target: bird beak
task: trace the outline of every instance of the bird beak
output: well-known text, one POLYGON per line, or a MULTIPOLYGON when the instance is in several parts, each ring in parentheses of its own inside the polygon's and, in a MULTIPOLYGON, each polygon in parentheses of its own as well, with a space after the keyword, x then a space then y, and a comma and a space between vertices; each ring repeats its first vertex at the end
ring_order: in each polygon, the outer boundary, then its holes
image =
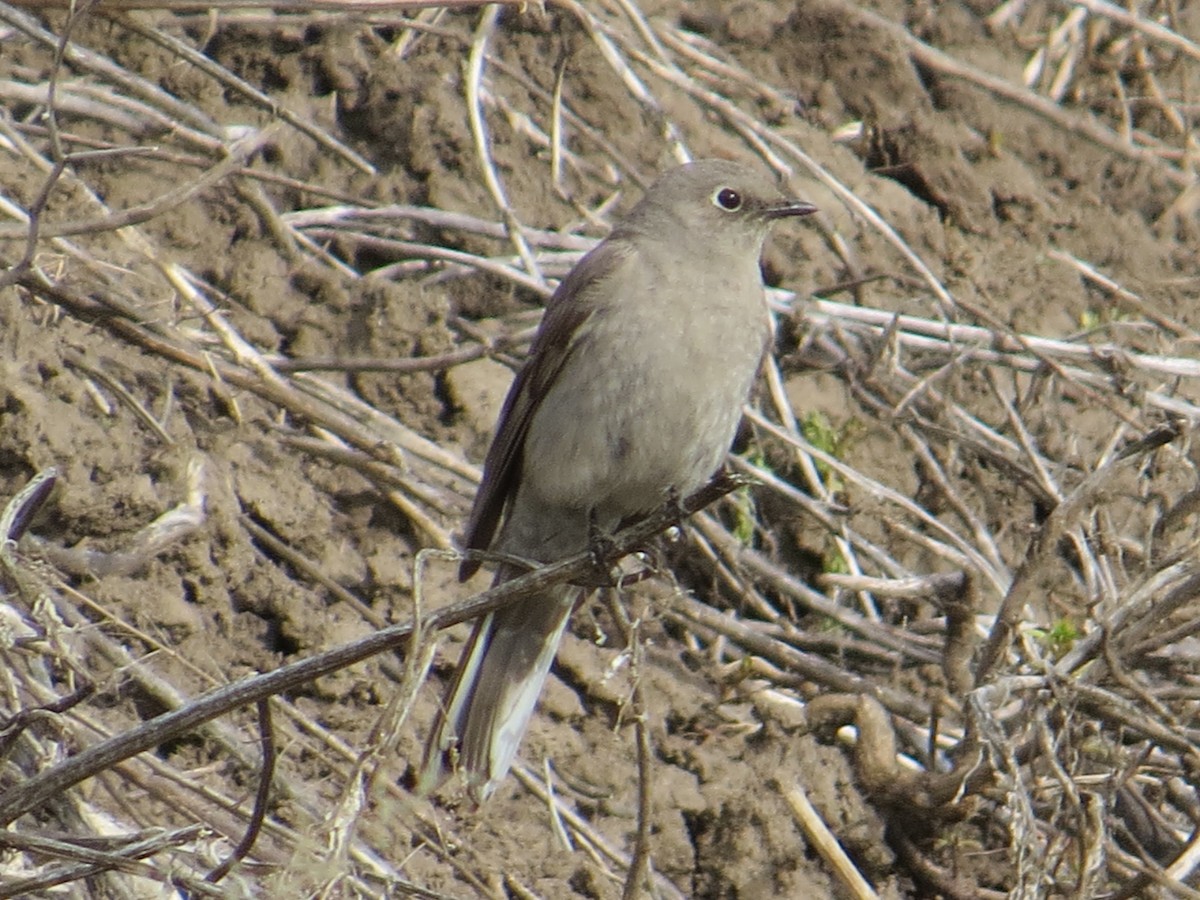
POLYGON ((810 215, 818 211, 817 207, 810 203, 798 200, 780 200, 766 204, 763 209, 764 216, 770 220, 787 217, 797 217, 810 215))

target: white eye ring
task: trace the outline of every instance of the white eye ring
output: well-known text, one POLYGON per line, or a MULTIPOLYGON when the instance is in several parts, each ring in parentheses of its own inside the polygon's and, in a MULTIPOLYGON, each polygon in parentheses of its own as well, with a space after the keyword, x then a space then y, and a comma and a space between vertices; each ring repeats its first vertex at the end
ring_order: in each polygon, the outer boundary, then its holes
POLYGON ((734 212, 740 209, 743 205, 743 198, 738 190, 728 187, 722 187, 715 192, 712 198, 713 204, 723 211, 730 212, 734 212))

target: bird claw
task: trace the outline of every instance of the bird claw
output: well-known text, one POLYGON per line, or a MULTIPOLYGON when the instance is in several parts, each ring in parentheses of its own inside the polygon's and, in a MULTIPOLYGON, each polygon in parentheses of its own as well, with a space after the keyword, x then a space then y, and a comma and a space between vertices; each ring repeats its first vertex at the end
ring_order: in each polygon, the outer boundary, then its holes
POLYGON ((588 535, 588 551, 592 558, 592 573, 581 580, 580 585, 593 588, 610 587, 620 582, 618 567, 609 562, 614 552, 615 545, 611 535, 599 526, 596 520, 594 510, 589 514, 588 535))
POLYGON ((675 524, 678 525, 686 518, 688 514, 683 506, 683 499, 677 487, 672 485, 667 489, 664 501, 664 510, 669 516, 675 520, 675 524))
MULTIPOLYGON (((625 588, 649 579, 663 568, 663 555, 661 547, 655 546, 638 551, 635 555, 639 557, 642 564, 636 571, 623 572, 620 562, 611 562, 615 549, 615 543, 610 533, 601 527, 592 510, 589 514, 588 531, 588 551, 592 558, 592 572, 572 582, 578 586, 591 589, 609 587, 625 588)), ((663 509, 677 523, 668 529, 668 540, 678 540, 679 526, 689 514, 683 505, 683 498, 676 486, 670 486, 664 494, 663 509)), ((622 527, 629 523, 621 522, 622 527)))

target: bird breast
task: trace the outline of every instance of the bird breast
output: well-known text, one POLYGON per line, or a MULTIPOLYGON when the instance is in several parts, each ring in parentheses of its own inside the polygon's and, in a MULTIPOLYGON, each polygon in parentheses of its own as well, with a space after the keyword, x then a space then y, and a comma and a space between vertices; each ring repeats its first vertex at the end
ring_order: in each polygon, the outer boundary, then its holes
POLYGON ((653 509, 672 488, 683 497, 702 486, 718 467, 734 437, 743 404, 757 372, 771 325, 756 264, 748 288, 746 281, 672 286, 691 291, 692 299, 684 308, 626 296, 613 307, 597 309, 576 335, 577 345, 532 419, 525 443, 521 490, 556 508, 595 511, 598 523, 609 528, 627 516, 653 509))

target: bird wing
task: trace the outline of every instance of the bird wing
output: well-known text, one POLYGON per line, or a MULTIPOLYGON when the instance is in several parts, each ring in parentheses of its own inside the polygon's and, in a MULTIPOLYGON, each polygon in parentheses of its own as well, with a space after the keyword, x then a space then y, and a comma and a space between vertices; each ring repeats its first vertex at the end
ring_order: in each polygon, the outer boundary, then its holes
MULTIPOLYGON (((530 423, 563 367, 578 347, 583 327, 597 309, 595 303, 589 302, 590 288, 607 278, 631 252, 627 242, 610 237, 584 256, 561 282, 548 302, 540 328, 532 344, 527 362, 517 375, 503 405, 496 433, 485 459, 483 478, 466 527, 465 546, 467 550, 483 550, 490 546, 507 504, 518 486, 524 442, 530 423)), ((460 579, 466 580, 480 567, 480 561, 467 559, 460 566, 460 579)))

